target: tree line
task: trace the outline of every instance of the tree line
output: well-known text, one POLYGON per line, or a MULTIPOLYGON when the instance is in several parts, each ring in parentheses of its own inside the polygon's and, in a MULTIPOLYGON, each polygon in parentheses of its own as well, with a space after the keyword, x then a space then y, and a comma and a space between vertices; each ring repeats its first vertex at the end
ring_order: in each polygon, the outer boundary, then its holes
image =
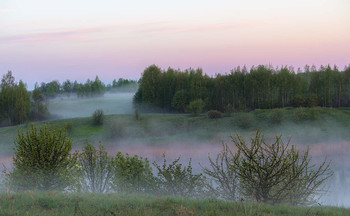
POLYGON ((42 82, 39 86, 38 82, 32 91, 28 91, 25 83, 21 79, 17 84, 11 70, 9 71, 1 78, 0 93, 0 126, 9 126, 24 123, 28 121, 34 121, 47 119, 49 115, 47 107, 47 99, 53 98, 59 95, 69 95, 74 93, 79 97, 84 97, 101 96, 107 91, 135 91, 138 85, 136 81, 121 78, 117 81, 115 78, 111 84, 105 85, 97 76, 93 81, 89 79, 84 83, 73 82, 69 80, 64 81, 61 85, 57 80, 46 83, 42 82))
POLYGON ((188 69, 184 71, 172 69, 162 70, 154 64, 145 69, 139 82, 139 88, 134 97, 135 104, 144 105, 154 105, 166 109, 181 112, 185 112, 189 104, 193 101, 202 99, 207 110, 217 110, 223 112, 233 112, 239 110, 246 111, 257 109, 266 109, 279 108, 291 106, 298 107, 311 107, 315 106, 328 107, 350 107, 350 67, 346 67, 342 72, 336 67, 322 66, 318 69, 314 66, 305 66, 304 72, 298 69, 297 73, 293 67, 288 67, 274 68, 271 66, 260 65, 249 69, 238 67, 234 69, 228 74, 218 74, 213 77, 203 74, 202 69, 188 69))
POLYGON ((97 75, 93 81, 89 79, 84 83, 79 83, 76 81, 65 80, 62 84, 59 81, 55 80, 47 83, 43 82, 40 85, 36 83, 36 88, 38 88, 46 98, 53 98, 59 95, 68 95, 73 93, 80 97, 90 97, 99 96, 103 95, 106 91, 113 91, 117 89, 124 88, 131 85, 137 85, 137 81, 120 78, 118 80, 114 79, 111 84, 104 84, 97 75))
POLYGON ((316 199, 319 195, 326 180, 333 174, 330 168, 330 163, 325 160, 319 165, 310 164, 311 158, 308 150, 301 152, 288 143, 284 143, 281 137, 277 137, 269 143, 258 130, 249 142, 238 134, 231 137, 233 145, 223 144, 223 148, 215 158, 209 157, 209 167, 202 167, 202 173, 194 173, 190 160, 187 165, 180 163, 180 157, 168 163, 163 153, 163 162, 160 164, 153 162, 154 173, 148 159, 119 152, 114 156, 108 154, 101 142, 97 148, 92 144, 86 141, 82 151, 71 153, 73 143, 64 130, 43 124, 39 127, 32 125, 24 132, 19 131, 15 144, 15 155, 13 159, 13 169, 9 174, 5 169, 7 187, 8 191, 44 190, 89 192, 98 193, 114 192, 121 193, 143 193, 161 196, 187 197, 191 198, 202 197, 214 197, 237 201, 242 199, 273 204, 286 203, 295 205, 315 203, 316 199))

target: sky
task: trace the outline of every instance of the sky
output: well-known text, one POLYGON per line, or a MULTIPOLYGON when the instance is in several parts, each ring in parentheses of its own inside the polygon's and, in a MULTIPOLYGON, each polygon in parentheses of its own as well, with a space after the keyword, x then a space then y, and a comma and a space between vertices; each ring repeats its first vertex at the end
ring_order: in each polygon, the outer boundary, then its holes
POLYGON ((297 68, 306 65, 336 65, 341 69, 350 64, 350 0, 344 0, 182 0, 173 1, 155 0, 130 0, 126 1, 112 0, 62 0, 58 1, 36 0, 0 0, 0 76, 11 70, 17 80, 21 79, 29 85, 37 82, 57 80, 62 81, 67 79, 85 81, 98 75, 100 79, 106 82, 119 78, 138 79, 145 68, 153 63, 164 69, 170 67, 183 70, 189 68, 202 68, 205 74, 229 73, 235 66, 269 64, 274 66, 291 65, 297 68))

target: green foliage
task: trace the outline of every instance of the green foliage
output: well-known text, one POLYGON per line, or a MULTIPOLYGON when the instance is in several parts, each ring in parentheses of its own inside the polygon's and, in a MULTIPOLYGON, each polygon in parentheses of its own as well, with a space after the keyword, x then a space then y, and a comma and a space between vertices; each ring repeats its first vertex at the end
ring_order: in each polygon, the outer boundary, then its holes
POLYGON ((4 75, 1 81, 0 102, 0 118, 7 119, 8 125, 19 124, 24 123, 28 118, 31 107, 30 97, 28 92, 26 89, 25 84, 21 81, 17 84, 15 83, 15 79, 12 75, 12 73, 10 70, 6 75, 4 75))
POLYGON ((72 183, 72 175, 74 175, 74 166, 76 162, 76 154, 71 155, 72 145, 71 140, 67 137, 66 132, 61 129, 54 128, 49 125, 41 125, 38 129, 33 123, 30 128, 27 129, 25 133, 18 131, 18 136, 15 142, 15 155, 13 159, 13 170, 10 174, 10 179, 17 190, 62 190, 71 185, 72 183))
POLYGON ((203 100, 201 99, 197 99, 195 100, 190 102, 188 106, 187 107, 187 112, 191 113, 194 116, 198 116, 203 110, 205 106, 205 104, 203 100))
POLYGON ((163 195, 175 196, 184 197, 200 197, 204 192, 203 187, 204 189, 204 183, 205 179, 202 174, 193 174, 191 160, 189 162, 187 166, 183 166, 179 163, 180 157, 173 161, 172 163, 168 164, 165 158, 165 155, 163 155, 164 160, 162 166, 158 165, 155 161, 153 164, 156 168, 158 172, 158 179, 159 189, 163 195))
POLYGON ((112 92, 133 92, 137 91, 138 87, 138 85, 137 81, 133 80, 126 79, 120 78, 119 77, 118 82, 115 78, 110 85, 109 83, 106 87, 106 90, 112 92))
POLYGON ((42 82, 40 86, 40 90, 44 95, 45 97, 52 98, 56 96, 61 92, 60 85, 59 81, 55 80, 48 83, 46 83, 42 82))
POLYGON ((317 167, 310 163, 311 159, 309 155, 309 149, 301 153, 293 145, 289 148, 289 142, 285 145, 280 137, 276 137, 274 142, 270 144, 266 142, 261 134, 258 130, 255 137, 251 138, 250 144, 247 144, 245 140, 238 134, 231 138, 237 152, 231 157, 230 168, 234 170, 239 178, 241 192, 244 197, 260 202, 275 204, 276 203, 287 203, 295 205, 302 204, 311 204, 315 202, 314 197, 319 194, 321 185, 333 174, 330 168, 330 163, 325 160, 317 167))
POLYGON ((32 107, 30 115, 32 120, 44 120, 48 114, 48 109, 46 104, 45 103, 45 98, 37 84, 36 82, 34 89, 31 93, 32 99, 32 107))
POLYGON ((249 70, 245 67, 241 68, 239 67, 235 68, 227 75, 218 74, 214 77, 210 77, 202 73, 202 69, 190 69, 182 71, 172 69, 162 70, 154 64, 144 70, 140 83, 140 87, 135 96, 135 101, 139 103, 146 103, 155 105, 162 108, 173 109, 184 112, 184 105, 191 101, 201 98, 205 100, 208 110, 217 110, 224 112, 235 110, 245 111, 248 110, 261 109, 282 108, 292 106, 312 107, 316 106, 329 107, 350 107, 350 76, 349 69, 340 72, 337 67, 321 66, 318 70, 315 68, 310 71, 307 67, 304 72, 296 73, 292 67, 273 68, 271 65, 260 65, 251 67, 249 70))
POLYGON ((183 112, 184 112, 186 107, 188 103, 188 96, 185 90, 180 90, 176 92, 172 99, 171 106, 177 110, 183 112))
POLYGON ((21 80, 15 87, 15 100, 14 104, 13 121, 16 124, 24 123, 27 119, 31 108, 31 105, 29 93, 26 89, 26 88, 23 82, 21 80))
POLYGON ((113 190, 124 193, 139 193, 143 192, 145 193, 154 191, 156 186, 151 167, 150 168, 149 162, 147 158, 143 159, 143 158, 136 155, 132 156, 132 157, 127 154, 124 155, 119 151, 113 159, 113 190))
POLYGON ((270 115, 270 122, 273 124, 281 124, 284 118, 284 110, 282 109, 276 109, 272 110, 272 111, 270 115))
POLYGON ((307 120, 307 115, 305 111, 305 108, 301 107, 298 107, 294 112, 293 114, 294 116, 295 121, 300 122, 302 121, 307 120))
POLYGON ((151 103, 156 104, 158 103, 157 99, 159 98, 159 93, 158 89, 160 86, 160 80, 161 72, 159 68, 155 65, 151 65, 145 69, 139 82, 140 84, 139 91, 142 91, 142 102, 147 103, 151 103))
POLYGON ((222 117, 222 113, 219 111, 215 110, 211 110, 209 111, 208 112, 208 118, 211 119, 217 119, 222 117))
POLYGON ((79 83, 76 81, 73 82, 69 80, 67 80, 61 84, 57 81, 52 81, 48 83, 46 83, 42 82, 39 88, 40 92, 46 97, 50 98, 54 98, 60 94, 65 94, 69 95, 71 93, 76 93, 78 97, 88 97, 99 96, 104 94, 106 90, 105 84, 96 76, 94 81, 93 79, 93 81, 89 79, 84 83, 79 83))
POLYGON ((93 123, 94 125, 99 126, 103 125, 104 121, 104 114, 103 110, 99 109, 98 109, 96 110, 95 110, 92 117, 93 123))
POLYGON ((79 170, 81 174, 80 181, 82 191, 88 192, 99 193, 109 192, 112 188, 111 181, 113 176, 112 169, 112 157, 108 156, 108 154, 105 150, 104 146, 100 142, 98 149, 93 145, 86 140, 83 150, 79 155, 78 160, 78 166, 81 166, 79 170))

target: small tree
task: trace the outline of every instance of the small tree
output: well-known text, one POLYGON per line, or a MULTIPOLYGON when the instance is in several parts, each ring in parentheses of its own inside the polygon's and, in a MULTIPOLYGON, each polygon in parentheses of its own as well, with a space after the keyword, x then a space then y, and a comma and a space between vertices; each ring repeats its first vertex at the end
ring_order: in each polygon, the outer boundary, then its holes
POLYGON ((196 99, 198 100, 195 100, 191 102, 190 103, 187 108, 188 113, 189 112, 194 116, 198 116, 203 110, 205 106, 205 102, 201 99, 196 99))
POLYGON ((104 114, 103 110, 99 109, 98 109, 96 110, 95 110, 92 117, 93 121, 93 124, 98 126, 103 125, 104 119, 104 114))
POLYGON ((313 203, 315 196, 319 194, 321 185, 333 174, 329 167, 330 163, 325 160, 318 166, 310 164, 311 157, 309 155, 309 149, 301 153, 293 146, 289 147, 289 142, 285 145, 280 136, 275 138, 275 141, 271 144, 267 143, 259 130, 251 140, 250 144, 247 144, 241 136, 237 135, 231 138, 237 150, 230 164, 229 169, 237 170, 237 174, 239 178, 241 193, 247 198, 262 202, 275 204, 276 203, 305 204, 313 203))
POLYGON ((193 174, 191 163, 190 159, 188 166, 183 167, 181 163, 179 163, 180 157, 175 160, 171 163, 167 165, 166 158, 165 160, 165 155, 163 155, 164 159, 162 167, 155 162, 153 164, 158 171, 158 180, 159 188, 162 194, 173 196, 188 197, 198 197, 204 194, 204 178, 202 174, 193 174))
POLYGON ((107 192, 111 189, 112 171, 112 157, 108 156, 108 154, 105 150, 103 145, 100 142, 98 149, 93 145, 86 140, 82 153, 79 154, 79 162, 82 168, 81 171, 82 177, 80 182, 83 189, 81 190, 96 193, 94 192, 102 193, 107 192))
POLYGON ((24 133, 18 131, 18 136, 15 142, 15 155, 13 158, 13 170, 10 174, 10 179, 15 187, 20 190, 34 189, 41 190, 61 190, 71 185, 74 173, 74 166, 76 163, 77 155, 70 153, 72 149, 72 141, 67 137, 66 132, 61 129, 56 129, 47 124, 41 125, 38 129, 33 123, 30 128, 24 133))

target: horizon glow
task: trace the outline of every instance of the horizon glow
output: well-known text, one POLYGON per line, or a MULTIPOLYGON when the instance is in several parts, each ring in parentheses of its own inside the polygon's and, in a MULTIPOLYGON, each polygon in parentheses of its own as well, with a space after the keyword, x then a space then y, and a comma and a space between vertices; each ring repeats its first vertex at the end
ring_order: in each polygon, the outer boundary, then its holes
POLYGON ((271 0, 262 1, 256 0, 245 1, 239 0, 220 0, 216 1, 198 0, 167 2, 157 0, 143 1, 137 0, 125 2, 103 0, 99 2, 78 0, 72 1, 64 0, 55 2, 40 0, 2 0, 0 6, 0 75, 5 74, 8 70, 12 71, 17 81, 21 79, 31 85, 36 82, 57 80, 62 81, 68 79, 83 82, 98 75, 101 80, 109 82, 115 78, 138 79, 145 68, 153 63, 164 69, 169 67, 182 69, 202 67, 204 73, 211 75, 219 73, 227 73, 236 66, 270 64, 274 66, 289 65, 302 68, 306 65, 336 65, 341 69, 350 64, 350 2, 346 0, 287 0, 283 1, 271 0))

